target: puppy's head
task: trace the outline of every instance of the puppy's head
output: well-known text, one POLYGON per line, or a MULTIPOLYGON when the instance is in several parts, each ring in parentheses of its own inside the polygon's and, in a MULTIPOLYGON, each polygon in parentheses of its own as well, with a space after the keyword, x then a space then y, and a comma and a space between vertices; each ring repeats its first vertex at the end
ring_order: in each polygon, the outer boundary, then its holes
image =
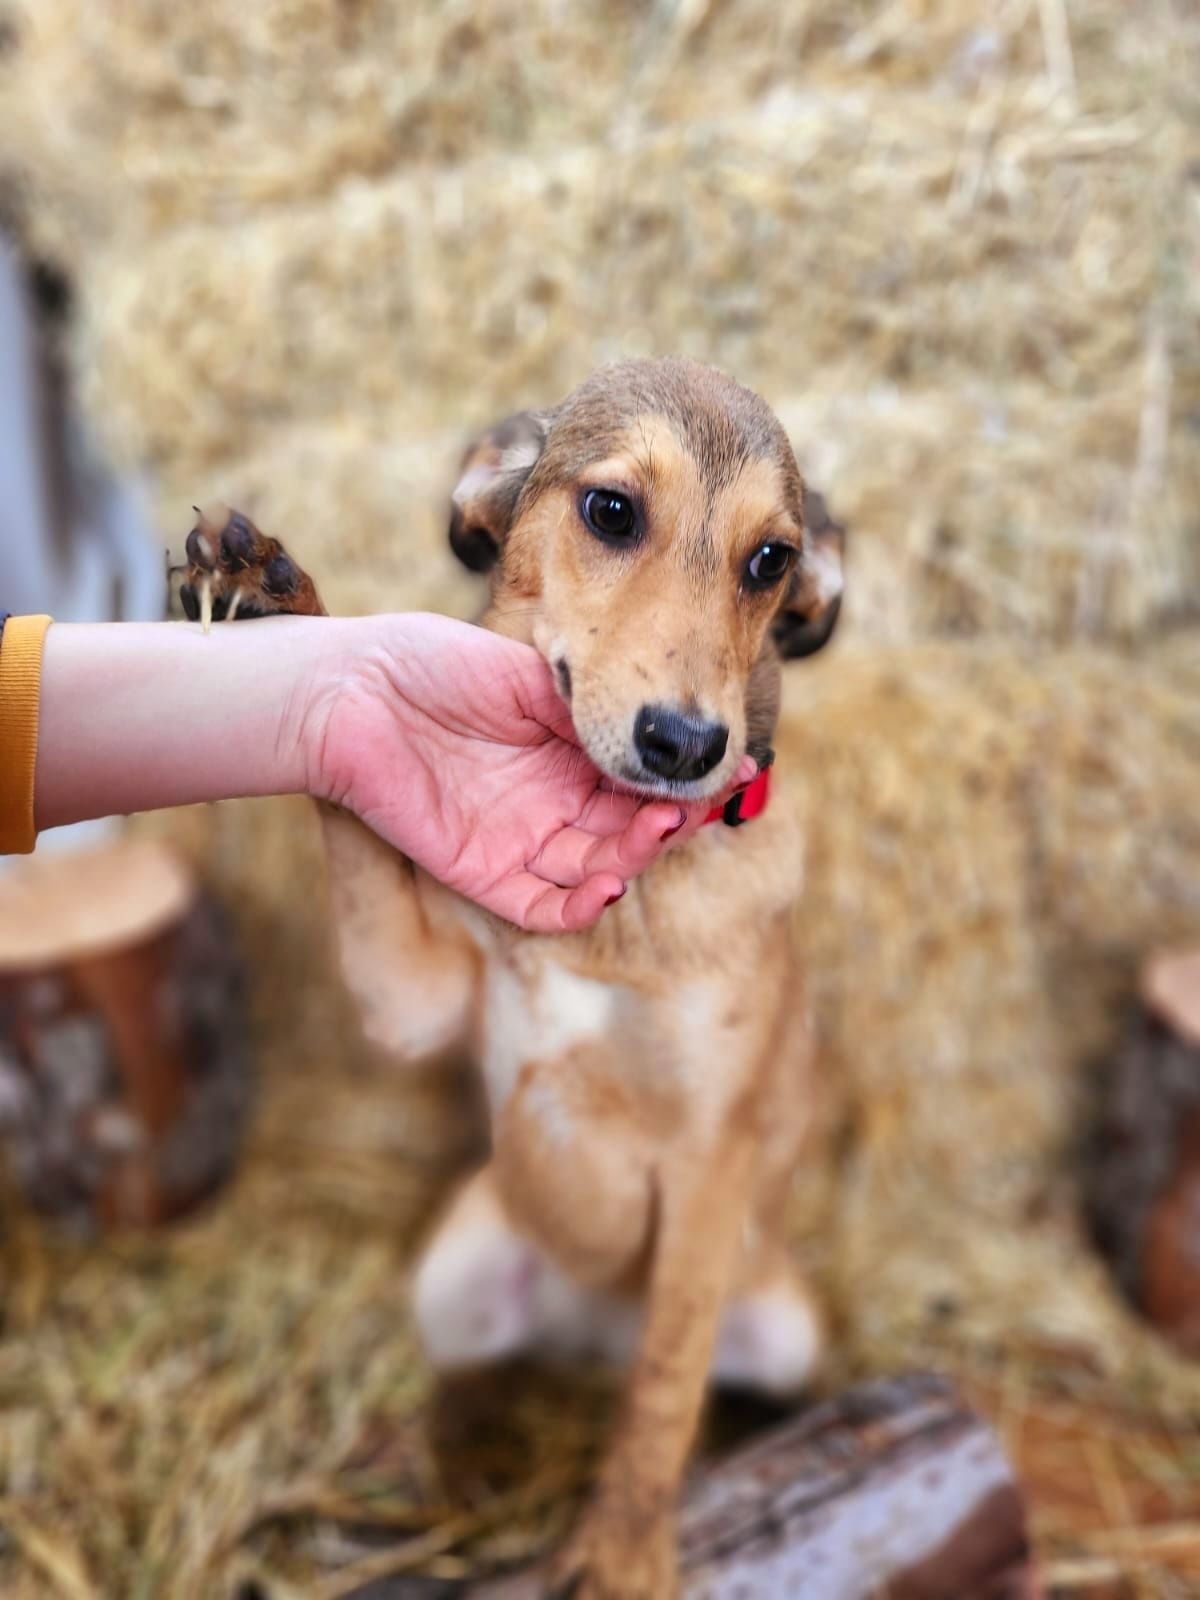
POLYGON ((623 786, 693 800, 725 788, 745 752, 764 755, 779 711, 779 658, 809 654, 827 641, 840 603, 842 530, 828 518, 819 496, 807 494, 786 436, 769 408, 756 395, 712 369, 682 361, 629 362, 599 371, 554 411, 520 414, 484 436, 467 452, 454 498, 450 535, 453 549, 471 569, 493 573, 492 626, 533 643, 551 667, 585 749, 600 768, 623 786))

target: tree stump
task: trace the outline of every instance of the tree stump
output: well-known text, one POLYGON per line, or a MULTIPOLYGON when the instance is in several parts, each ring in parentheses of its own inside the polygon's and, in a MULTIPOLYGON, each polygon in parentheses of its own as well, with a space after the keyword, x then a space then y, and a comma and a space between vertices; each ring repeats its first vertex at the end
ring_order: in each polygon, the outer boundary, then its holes
POLYGON ((222 909, 200 892, 190 871, 172 851, 151 842, 125 841, 92 851, 30 858, 0 874, 0 1144, 20 1188, 37 1209, 84 1228, 155 1224, 177 1215, 211 1191, 232 1166, 249 1099, 247 1020, 242 971, 222 909))
MULTIPOLYGON (((1023 1503, 999 1442, 989 1427, 964 1406, 950 1383, 934 1375, 918 1374, 864 1385, 775 1428, 734 1454, 698 1473, 686 1496, 680 1524, 682 1600, 1036 1600, 1038 1589, 1028 1551, 1023 1503)), ((354 1592, 352 1600, 538 1600, 546 1591, 542 1570, 467 1586, 401 1578, 378 1581, 354 1592)))
POLYGON ((1086 1156, 1086 1204, 1093 1235, 1132 1302, 1186 1353, 1200 1355, 1200 949, 1158 953, 1148 961, 1141 976, 1141 1007, 1117 1056, 1105 1065, 1099 1078, 1099 1105, 1086 1156))

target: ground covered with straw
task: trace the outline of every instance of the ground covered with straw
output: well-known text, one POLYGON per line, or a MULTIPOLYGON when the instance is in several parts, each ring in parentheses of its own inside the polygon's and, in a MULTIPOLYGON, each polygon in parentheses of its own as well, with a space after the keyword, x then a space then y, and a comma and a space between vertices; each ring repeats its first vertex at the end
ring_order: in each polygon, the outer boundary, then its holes
MULTIPOLYGON (((466 613, 479 597, 444 551, 445 490, 465 432, 523 404, 552 401, 604 358, 679 352, 725 365, 777 406, 806 469, 854 531, 843 639, 825 658, 790 669, 779 777, 808 826, 808 886, 800 917, 828 1071, 824 1152, 796 1185, 796 1245, 825 1289, 838 1333, 826 1386, 916 1363, 953 1370, 1000 1425, 1031 1487, 1038 1544, 1057 1593, 1171 1598, 1200 1591, 1200 1375, 1140 1326, 1083 1240, 1074 1172, 1094 1057, 1115 1047, 1145 949, 1200 935, 1200 250, 1197 17, 1181 0, 1003 0, 984 8, 956 0, 687 0, 650 6, 301 0, 183 7, 45 0, 15 7, 0 70, 0 167, 27 238, 76 282, 70 361, 97 437, 145 481, 176 548, 194 500, 225 496, 285 539, 337 610, 426 605, 466 613)), ((462 1077, 399 1073, 369 1056, 328 967, 313 819, 290 801, 157 820, 236 909, 255 984, 261 1099, 238 1182, 206 1215, 148 1240, 69 1242, 6 1201, 0 1391, 0 1592, 17 1597, 333 1596, 388 1570, 451 1574, 522 1552, 558 1532, 586 1474, 609 1399, 602 1381, 522 1379, 435 1395, 406 1321, 405 1280, 414 1238, 478 1136, 462 1077)))

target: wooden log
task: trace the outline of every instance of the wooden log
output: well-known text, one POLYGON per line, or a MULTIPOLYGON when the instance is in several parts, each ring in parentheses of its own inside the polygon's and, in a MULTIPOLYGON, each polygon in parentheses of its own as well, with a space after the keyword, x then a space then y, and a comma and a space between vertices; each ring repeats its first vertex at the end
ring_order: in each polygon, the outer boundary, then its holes
POLYGON ((1098 1075, 1098 1104, 1085 1161, 1087 1210, 1095 1240, 1111 1261, 1126 1295, 1185 1353, 1200 1355, 1200 949, 1158 953, 1147 962, 1141 977, 1141 1004, 1120 1050, 1098 1075))
MULTIPOLYGON (((688 1489, 680 1522, 682 1600, 1034 1600, 1039 1591, 1030 1561, 1022 1500, 997 1437, 940 1376, 916 1374, 864 1385, 780 1425, 722 1461, 701 1470, 688 1489)), ((537 1570, 465 1587, 408 1578, 378 1581, 356 1591, 352 1600, 536 1600, 545 1593, 545 1571, 537 1570)))
POLYGON ((225 917, 174 853, 155 843, 125 841, 92 851, 30 858, 0 875, 0 1144, 19 1185, 36 1208, 85 1228, 154 1224, 183 1212, 212 1189, 231 1168, 248 1103, 247 1020, 242 970, 225 917))

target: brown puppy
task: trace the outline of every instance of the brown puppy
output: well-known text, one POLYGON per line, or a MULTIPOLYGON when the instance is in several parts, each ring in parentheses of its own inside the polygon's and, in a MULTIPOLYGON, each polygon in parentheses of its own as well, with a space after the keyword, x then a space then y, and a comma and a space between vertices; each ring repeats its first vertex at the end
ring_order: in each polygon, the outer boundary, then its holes
MULTIPOLYGON (((625 1411, 591 1506, 559 1564, 557 1583, 580 1600, 667 1600, 675 1588, 674 1504, 709 1376, 779 1394, 802 1386, 819 1354, 819 1319, 785 1249, 785 1200, 812 1114, 811 1044, 789 922, 802 877, 799 841, 785 806, 775 805, 744 826, 708 825, 638 879, 592 931, 555 938, 527 935, 469 906, 409 867, 346 815, 327 812, 326 830, 343 965, 373 1037, 406 1058, 469 1038, 484 1076, 493 1124, 491 1161, 460 1192, 428 1245, 415 1277, 416 1316, 432 1361, 448 1369, 535 1349, 633 1359, 625 1411)), ((486 626, 535 645, 552 668, 586 751, 618 784, 691 801, 721 794, 747 751, 766 762, 779 706, 780 658, 817 649, 831 633, 841 593, 841 532, 804 488, 784 432, 762 400, 722 375, 688 362, 631 362, 599 372, 554 411, 512 418, 469 450, 455 494, 450 542, 467 565, 492 574, 486 626)), ((242 613, 320 608, 301 574, 282 596, 279 548, 260 538, 261 559, 242 550, 236 525, 232 567, 214 530, 189 554, 220 607, 236 585, 242 613)))

